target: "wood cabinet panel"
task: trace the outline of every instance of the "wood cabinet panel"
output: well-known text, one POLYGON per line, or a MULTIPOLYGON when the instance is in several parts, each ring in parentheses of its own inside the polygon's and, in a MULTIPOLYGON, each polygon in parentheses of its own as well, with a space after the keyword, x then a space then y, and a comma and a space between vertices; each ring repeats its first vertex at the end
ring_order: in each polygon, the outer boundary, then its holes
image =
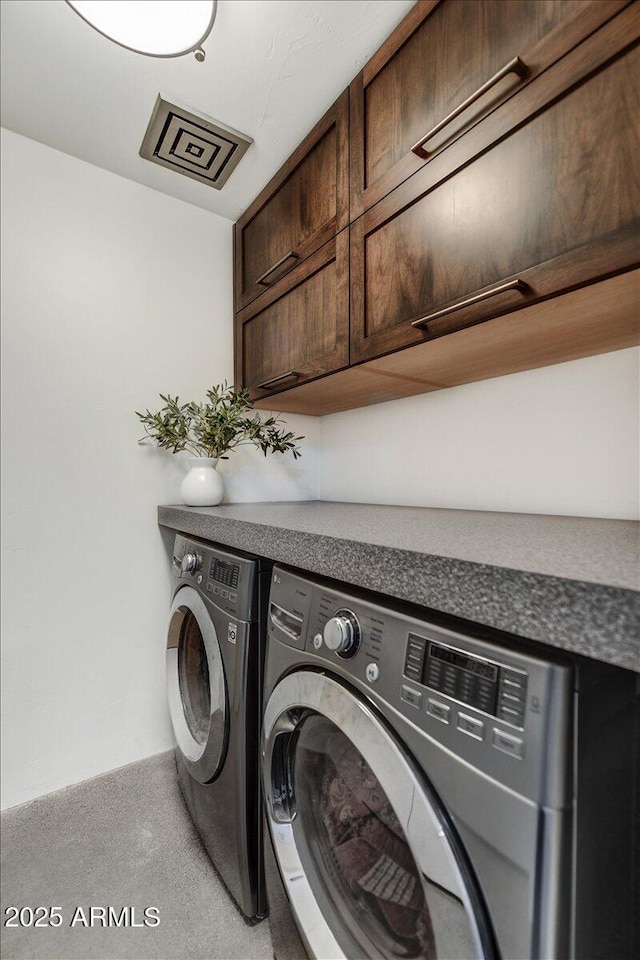
POLYGON ((640 262, 640 87, 640 3, 627 0, 420 0, 349 88, 349 105, 344 94, 235 226, 236 382, 249 386, 255 406, 320 415, 631 346, 640 340, 638 269, 640 262), (508 73, 429 142, 421 159, 406 146, 432 123, 470 94, 513 49, 528 64, 526 75, 508 73), (349 221, 347 132, 351 126, 351 225, 349 221))
MULTIPOLYGON (((367 359, 460 328, 614 272, 630 268, 639 261, 640 181, 637 158, 640 154, 638 84, 639 52, 633 48, 542 111, 451 177, 432 187, 415 177, 352 226, 352 362, 367 359), (503 282, 520 277, 524 285, 432 319, 426 329, 411 326, 411 321, 441 310, 471 295, 483 297, 503 282)), ((557 83, 566 86, 565 67, 558 70, 557 83)), ((554 81, 551 77, 546 85, 552 97, 554 81)))
POLYGON ((238 222, 235 231, 236 310, 240 309, 264 292, 348 224, 348 94, 346 90, 238 222))
POLYGON ((422 0, 351 85, 351 220, 356 218, 489 113, 498 104, 514 94, 624 7, 628 0, 443 0, 439 3, 422 0), (516 58, 522 61, 491 85, 484 93, 414 153, 411 148, 516 58))
MULTIPOLYGON (((278 410, 319 416, 509 374, 634 346, 640 342, 640 273, 635 269, 533 305, 526 310, 518 310, 436 340, 431 340, 381 358, 356 365, 280 394, 277 403, 278 410)), ((268 408, 273 405, 267 400, 255 403, 257 407, 268 408)))
POLYGON ((345 230, 292 272, 267 295, 249 306, 238 315, 236 323, 236 369, 243 384, 249 387, 253 398, 268 396, 347 365, 348 357, 349 292, 348 285, 348 230, 345 230))

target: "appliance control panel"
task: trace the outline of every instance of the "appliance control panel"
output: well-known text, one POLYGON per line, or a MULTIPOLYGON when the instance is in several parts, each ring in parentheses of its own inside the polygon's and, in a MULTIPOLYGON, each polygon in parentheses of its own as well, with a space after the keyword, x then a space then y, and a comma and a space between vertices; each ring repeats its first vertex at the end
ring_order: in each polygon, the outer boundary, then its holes
POLYGON ((209 568, 209 579, 218 583, 232 593, 237 592, 240 573, 240 565, 224 559, 217 555, 211 557, 209 568))
POLYGON ((174 576, 183 579, 224 610, 244 620, 249 620, 256 616, 254 590, 256 571, 256 561, 228 553, 222 548, 190 539, 179 534, 175 537, 172 568, 174 576))
POLYGON ((526 672, 467 652, 450 645, 435 642, 416 634, 408 633, 404 665, 404 676, 484 713, 497 717, 509 724, 518 728, 524 727, 528 680, 526 672))
POLYGON ((539 791, 541 765, 550 770, 539 802, 564 802, 569 780, 558 772, 570 768, 559 755, 570 748, 572 716, 572 669, 567 663, 555 663, 519 650, 517 637, 512 648, 437 625, 424 618, 397 611, 362 592, 349 593, 278 566, 273 569, 270 598, 269 644, 277 642, 296 648, 292 665, 327 670, 356 687, 383 712, 390 708, 433 740, 532 800, 539 791))

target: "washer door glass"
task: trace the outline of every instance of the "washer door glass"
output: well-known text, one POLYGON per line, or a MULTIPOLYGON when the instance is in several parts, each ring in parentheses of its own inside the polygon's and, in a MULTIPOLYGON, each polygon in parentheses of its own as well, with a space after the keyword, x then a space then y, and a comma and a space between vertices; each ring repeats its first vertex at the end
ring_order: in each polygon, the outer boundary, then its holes
POLYGON ((357 938, 360 932, 387 957, 437 957, 431 918, 416 865, 402 827, 384 790, 364 758, 340 729, 324 717, 312 715, 302 723, 296 747, 294 763, 298 816, 293 827, 299 848, 306 842, 314 859, 311 883, 318 895, 330 890, 334 908, 340 915, 341 922, 357 938))
POLYGON ((177 746, 193 777, 203 783, 210 782, 221 769, 226 749, 228 718, 224 673, 220 647, 214 625, 203 600, 195 590, 185 586, 175 596, 170 613, 167 647, 167 678, 170 714, 177 746))
POLYGON ((312 957, 412 958, 462 960, 492 957, 491 939, 477 892, 463 853, 435 795, 379 719, 347 687, 324 675, 307 672, 289 675, 276 687, 267 706, 265 721, 265 789, 274 848, 298 925, 312 957))
POLYGON ((201 631, 194 615, 190 610, 183 608, 184 614, 181 624, 180 638, 178 648, 178 675, 180 691, 186 721, 194 740, 201 745, 205 744, 209 733, 211 710, 211 696, 207 653, 201 631))

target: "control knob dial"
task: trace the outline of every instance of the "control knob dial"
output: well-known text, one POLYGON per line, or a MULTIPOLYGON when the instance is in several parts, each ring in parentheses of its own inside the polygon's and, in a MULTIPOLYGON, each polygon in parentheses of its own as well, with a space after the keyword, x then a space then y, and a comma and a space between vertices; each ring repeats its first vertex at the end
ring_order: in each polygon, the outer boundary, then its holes
POLYGON ((346 658, 353 656, 357 650, 360 639, 360 627, 356 616, 350 610, 338 610, 326 623, 323 631, 324 643, 328 649, 335 652, 341 657, 346 658))
POLYGON ((186 553, 182 559, 181 568, 182 573, 193 573, 199 569, 201 561, 199 556, 194 553, 186 553))

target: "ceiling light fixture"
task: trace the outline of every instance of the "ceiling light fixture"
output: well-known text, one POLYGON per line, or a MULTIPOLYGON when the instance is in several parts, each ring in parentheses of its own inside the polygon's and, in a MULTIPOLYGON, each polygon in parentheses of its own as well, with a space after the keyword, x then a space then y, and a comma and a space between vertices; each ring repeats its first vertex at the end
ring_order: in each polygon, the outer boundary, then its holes
POLYGON ((69 6, 88 24, 104 36, 126 49, 149 56, 160 57, 177 57, 193 52, 199 62, 205 61, 205 53, 201 46, 209 35, 215 19, 217 8, 217 0, 66 0, 69 6))

